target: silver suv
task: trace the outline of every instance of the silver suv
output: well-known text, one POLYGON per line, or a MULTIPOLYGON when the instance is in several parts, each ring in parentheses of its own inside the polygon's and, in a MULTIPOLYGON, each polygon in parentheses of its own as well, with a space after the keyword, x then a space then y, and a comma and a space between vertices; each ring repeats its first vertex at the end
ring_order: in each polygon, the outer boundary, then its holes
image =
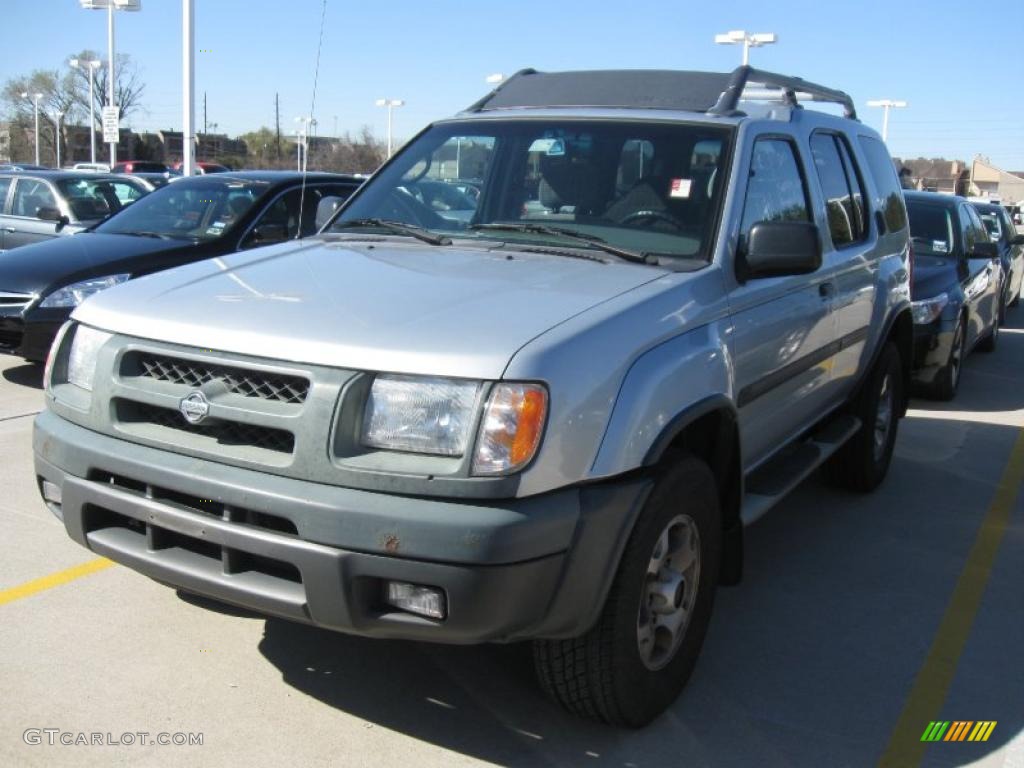
POLYGON ((84 301, 55 343, 46 373, 47 409, 36 420, 34 447, 41 495, 76 542, 168 585, 289 619, 368 637, 459 643, 534 641, 536 668, 545 691, 572 711, 618 725, 642 726, 672 704, 697 661, 717 585, 740 580, 743 530, 820 465, 843 486, 869 492, 886 474, 905 397, 912 338, 906 214, 895 171, 878 134, 858 122, 849 96, 802 80, 744 68, 728 74, 659 71, 519 73, 461 115, 428 126, 360 189, 315 238, 234 254, 133 281, 84 301), (797 99, 836 102, 844 117, 803 109, 797 99), (438 194, 439 183, 477 190, 476 196, 438 194))

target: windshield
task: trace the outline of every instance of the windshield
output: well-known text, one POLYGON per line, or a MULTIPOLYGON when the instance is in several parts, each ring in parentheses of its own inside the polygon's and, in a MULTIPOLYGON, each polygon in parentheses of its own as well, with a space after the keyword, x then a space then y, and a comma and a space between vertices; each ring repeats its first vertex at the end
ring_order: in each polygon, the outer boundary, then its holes
POLYGON ((954 248, 954 230, 951 212, 943 207, 907 200, 907 209, 910 222, 910 228, 915 254, 946 256, 952 253, 954 248))
POLYGON ((56 183, 61 193, 66 200, 75 219, 79 221, 97 220, 119 211, 147 194, 147 188, 133 180, 115 180, 107 178, 95 179, 84 177, 72 179, 60 179, 56 183))
POLYGON ((94 231, 107 234, 145 234, 189 240, 206 241, 215 240, 232 230, 234 226, 269 188, 269 182, 195 179, 187 181, 177 181, 155 190, 124 211, 97 226, 94 231))
POLYGON ((529 120, 485 120, 435 125, 403 150, 387 168, 369 182, 328 231, 353 231, 343 223, 367 219, 397 221, 453 236, 568 247, 593 247, 551 231, 581 234, 619 248, 657 256, 708 259, 724 178, 730 130, 714 126, 662 122, 533 119, 529 120))

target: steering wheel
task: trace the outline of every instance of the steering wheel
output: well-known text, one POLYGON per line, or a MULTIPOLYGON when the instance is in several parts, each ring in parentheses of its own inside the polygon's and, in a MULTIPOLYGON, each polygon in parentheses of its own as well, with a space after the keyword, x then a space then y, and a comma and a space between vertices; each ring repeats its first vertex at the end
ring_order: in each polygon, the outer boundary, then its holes
POLYGON ((686 229, 686 225, 674 217, 666 213, 651 209, 647 209, 631 213, 620 219, 617 223, 623 225, 627 225, 634 221, 647 219, 664 222, 681 231, 686 229))
POLYGON ((427 228, 444 228, 445 220, 424 203, 408 192, 395 188, 390 191, 384 201, 385 217, 408 222, 427 228))

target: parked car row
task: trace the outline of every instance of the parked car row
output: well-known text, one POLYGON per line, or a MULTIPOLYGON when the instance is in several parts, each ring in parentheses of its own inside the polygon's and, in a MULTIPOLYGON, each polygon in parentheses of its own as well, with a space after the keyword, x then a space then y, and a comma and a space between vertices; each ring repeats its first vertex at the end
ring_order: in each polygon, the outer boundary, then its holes
MULTIPOLYGON (((182 179, 146 195, 133 176, 83 176, 58 172, 13 177, 7 207, 18 215, 0 218, 0 222, 13 224, 4 237, 28 237, 25 231, 36 228, 37 244, 0 254, 0 344, 31 360, 44 360, 55 334, 72 310, 88 296, 128 279, 203 259, 313 234, 363 180, 359 177, 322 173, 308 173, 303 189, 301 173, 268 171, 226 173, 182 179), (74 218, 55 233, 53 221, 39 216, 41 201, 24 202, 19 190, 38 191, 43 183, 65 211, 79 217, 90 203, 83 202, 84 194, 97 190, 119 202, 118 194, 138 201, 117 211, 89 207, 90 219, 74 218), (80 232, 73 237, 53 237, 70 229, 80 232), (101 211, 105 219, 95 221, 101 211)), ((0 194, 4 191, 5 176, 0 175, 0 194)))
POLYGON ((905 195, 913 247, 914 380, 918 394, 949 401, 956 396, 966 356, 976 348, 987 353, 995 350, 1007 308, 1019 305, 1024 274, 1024 234, 1018 234, 1006 210, 1000 205, 970 202, 963 198, 935 193, 907 191, 905 195))

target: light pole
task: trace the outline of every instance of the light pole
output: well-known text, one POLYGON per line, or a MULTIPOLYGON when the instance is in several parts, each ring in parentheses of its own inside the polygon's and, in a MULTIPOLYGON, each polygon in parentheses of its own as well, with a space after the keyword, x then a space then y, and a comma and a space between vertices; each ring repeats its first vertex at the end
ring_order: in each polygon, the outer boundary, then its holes
POLYGON ((485 83, 499 85, 505 78, 504 74, 500 73, 489 74, 485 79, 485 83))
POLYGON ((742 65, 749 65, 749 49, 777 43, 777 35, 773 33, 759 33, 749 34, 743 30, 734 30, 721 34, 716 34, 714 40, 716 44, 743 45, 742 65))
POLYGON ((310 127, 314 129, 318 122, 311 116, 301 116, 294 119, 303 126, 299 129, 297 129, 296 134, 300 139, 297 158, 298 158, 298 171, 303 172, 308 168, 308 161, 309 145, 308 140, 310 127))
MULTIPOLYGON (((117 106, 115 102, 115 39, 114 10, 129 11, 141 11, 141 0, 79 0, 81 7, 85 9, 96 10, 106 10, 108 17, 107 21, 108 35, 108 106, 113 107, 117 106)), ((117 152, 117 142, 109 142, 111 168, 116 164, 117 152)))
POLYGON ((95 123, 94 108, 95 103, 94 94, 94 71, 102 65, 101 60, 88 60, 72 59, 68 62, 72 67, 77 68, 84 67, 88 70, 89 90, 90 120, 90 160, 92 164, 96 163, 95 123))
POLYGON ((880 99, 882 100, 869 100, 866 106, 875 107, 879 107, 883 108, 883 124, 881 134, 883 141, 887 141, 887 133, 889 118, 889 113, 891 108, 904 108, 908 106, 908 102, 901 100, 880 99))
MULTIPOLYGON (((43 97, 43 93, 36 93, 32 95, 32 100, 34 104, 34 117, 35 157, 35 165, 40 165, 39 129, 39 100, 43 97)), ((30 95, 26 92, 22 92, 22 98, 29 99, 30 95)))
POLYGON ((56 147, 56 169, 61 170, 61 151, 60 147, 61 137, 60 125, 64 112, 59 110, 55 112, 56 120, 55 145, 56 147))
POLYGON ((182 0, 182 33, 183 112, 182 157, 181 169, 184 176, 188 177, 194 175, 195 163, 194 106, 194 7, 193 0, 182 0))
POLYGON ((387 157, 391 158, 393 147, 393 136, 392 132, 393 120, 392 114, 394 108, 404 106, 405 100, 389 98, 377 99, 375 103, 377 107, 386 107, 388 111, 387 124, 387 157))

